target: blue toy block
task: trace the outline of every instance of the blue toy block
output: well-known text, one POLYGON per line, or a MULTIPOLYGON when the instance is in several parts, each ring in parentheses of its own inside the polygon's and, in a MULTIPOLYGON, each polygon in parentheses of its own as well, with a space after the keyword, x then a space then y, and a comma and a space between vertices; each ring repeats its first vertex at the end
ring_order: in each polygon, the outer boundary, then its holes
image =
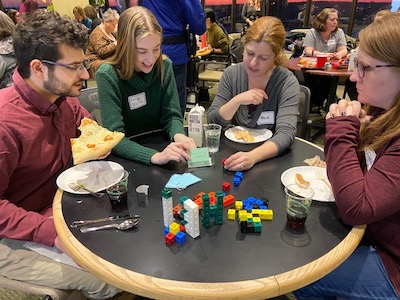
POLYGON ((169 233, 169 227, 164 227, 164 235, 165 235, 169 233))
POLYGON ((175 236, 175 242, 179 244, 183 244, 186 240, 186 235, 185 233, 180 231, 181 232, 178 232, 175 236))
POLYGON ((257 204, 259 206, 263 205, 264 203, 262 200, 258 199, 255 200, 255 204, 257 204))
POLYGON ((234 176, 239 178, 242 179, 243 179, 243 173, 241 172, 235 172, 235 175, 234 176))
POLYGON ((244 210, 251 211, 253 209, 252 205, 246 205, 245 207, 244 205, 244 210))

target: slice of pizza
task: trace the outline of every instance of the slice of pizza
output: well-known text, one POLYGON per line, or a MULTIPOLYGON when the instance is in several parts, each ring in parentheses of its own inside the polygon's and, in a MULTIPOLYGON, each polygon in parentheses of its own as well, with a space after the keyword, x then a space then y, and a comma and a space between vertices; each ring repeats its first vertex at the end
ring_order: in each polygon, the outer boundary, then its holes
POLYGON ((95 121, 85 117, 81 121, 81 125, 77 128, 81 131, 81 135, 77 138, 70 138, 71 143, 72 153, 74 165, 80 164, 90 160, 96 159, 107 153, 123 139, 124 133, 114 131, 112 132, 105 128, 101 126, 95 121))

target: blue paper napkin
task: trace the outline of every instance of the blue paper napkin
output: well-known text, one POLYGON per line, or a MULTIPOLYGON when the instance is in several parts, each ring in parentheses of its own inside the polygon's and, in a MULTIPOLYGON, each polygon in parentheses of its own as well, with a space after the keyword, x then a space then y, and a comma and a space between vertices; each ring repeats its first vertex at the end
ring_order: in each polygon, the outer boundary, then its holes
POLYGON ((185 173, 183 174, 176 174, 172 175, 165 187, 168 188, 186 189, 189 186, 200 181, 201 181, 201 179, 190 173, 185 173))

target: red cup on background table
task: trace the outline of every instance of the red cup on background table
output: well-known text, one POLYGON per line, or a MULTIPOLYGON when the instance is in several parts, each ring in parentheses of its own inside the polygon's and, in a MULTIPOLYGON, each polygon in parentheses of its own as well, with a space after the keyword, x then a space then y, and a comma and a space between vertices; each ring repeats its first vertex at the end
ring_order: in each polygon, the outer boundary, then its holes
POLYGON ((207 47, 207 36, 205 32, 202 36, 201 34, 201 48, 203 49, 207 47))
POLYGON ((328 55, 324 54, 319 54, 321 55, 317 55, 317 59, 316 68, 324 68, 325 65, 327 61, 328 57, 328 55))

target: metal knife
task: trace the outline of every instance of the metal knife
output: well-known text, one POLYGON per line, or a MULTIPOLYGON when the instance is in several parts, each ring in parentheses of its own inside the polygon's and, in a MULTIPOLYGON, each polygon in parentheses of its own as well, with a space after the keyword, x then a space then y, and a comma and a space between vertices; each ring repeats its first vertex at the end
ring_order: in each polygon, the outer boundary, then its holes
POLYGON ((77 220, 71 223, 70 226, 71 228, 75 228, 83 226, 90 224, 93 224, 105 222, 109 222, 122 220, 133 219, 137 219, 141 216, 136 214, 135 215, 129 214, 125 215, 119 216, 112 216, 103 218, 95 219, 81 220, 77 220))

